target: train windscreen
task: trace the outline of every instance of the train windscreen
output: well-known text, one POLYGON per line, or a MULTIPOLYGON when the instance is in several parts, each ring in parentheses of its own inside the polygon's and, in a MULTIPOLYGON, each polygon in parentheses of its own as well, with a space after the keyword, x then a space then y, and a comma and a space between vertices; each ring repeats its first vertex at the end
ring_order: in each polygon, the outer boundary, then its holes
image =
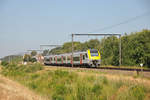
POLYGON ((92 49, 94 50, 90 50, 91 56, 98 56, 98 50, 92 49))

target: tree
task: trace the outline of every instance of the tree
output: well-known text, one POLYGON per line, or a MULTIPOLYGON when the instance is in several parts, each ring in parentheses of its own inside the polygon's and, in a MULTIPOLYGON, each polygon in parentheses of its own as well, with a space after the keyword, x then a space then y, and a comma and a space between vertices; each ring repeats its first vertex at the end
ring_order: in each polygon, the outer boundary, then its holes
POLYGON ((24 63, 25 62, 29 62, 31 59, 31 55, 25 54, 23 58, 24 63))
POLYGON ((36 56, 37 54, 37 52, 35 50, 31 52, 31 56, 36 56))
POLYGON ((49 52, 49 50, 44 50, 42 54, 42 56, 46 56, 49 52))
POLYGON ((31 57, 30 62, 37 62, 37 59, 36 58, 32 58, 31 57))

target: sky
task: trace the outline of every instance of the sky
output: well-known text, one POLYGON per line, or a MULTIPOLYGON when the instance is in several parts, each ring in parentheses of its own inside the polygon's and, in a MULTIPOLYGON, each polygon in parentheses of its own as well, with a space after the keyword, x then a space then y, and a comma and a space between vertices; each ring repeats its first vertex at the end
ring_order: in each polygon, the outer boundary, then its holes
MULTIPOLYGON (((113 33, 119 33, 123 34, 125 33, 129 34, 133 32, 141 31, 143 29, 150 29, 150 14, 138 19, 125 24, 120 25, 106 30, 99 30, 101 29, 127 20, 134 17, 150 11, 149 3, 150 5, 150 0, 0 0, 0 58, 9 55, 21 53, 31 49, 39 49, 41 44, 60 44, 71 41, 71 34, 74 33, 113 33)), ((76 37, 74 41, 79 41, 83 42, 90 39, 99 38, 94 36, 92 37, 76 37)))

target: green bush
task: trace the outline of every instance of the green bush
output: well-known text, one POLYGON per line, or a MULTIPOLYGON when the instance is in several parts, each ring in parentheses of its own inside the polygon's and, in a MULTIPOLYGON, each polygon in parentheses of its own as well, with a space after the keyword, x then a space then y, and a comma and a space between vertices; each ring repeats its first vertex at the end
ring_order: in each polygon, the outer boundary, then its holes
POLYGON ((10 75, 14 75, 12 76, 19 75, 24 75, 26 73, 30 73, 38 71, 43 69, 44 67, 43 66, 39 64, 27 65, 19 65, 21 66, 14 64, 8 64, 7 66, 3 67, 2 74, 7 75, 5 76, 10 75))
POLYGON ((32 89, 36 89, 38 87, 36 83, 34 82, 32 82, 27 85, 32 89))
POLYGON ((31 60, 29 61, 33 62, 37 62, 37 59, 35 58, 31 58, 31 60))
POLYGON ((65 77, 69 75, 69 72, 67 71, 56 70, 55 73, 55 75, 61 77, 65 77))
MULTIPOLYGON (((129 87, 119 92, 119 94, 117 96, 117 100, 145 100, 146 94, 146 93, 150 92, 146 90, 149 90, 144 87, 140 85, 130 85, 129 87)), ((146 100, 148 100, 147 98, 146 100)))
POLYGON ((57 84, 55 88, 56 94, 61 95, 63 95, 67 93, 67 89, 65 85, 63 84, 59 84, 58 86, 57 84))
POLYGON ((52 100, 65 100, 63 96, 57 94, 53 94, 52 96, 52 100))
POLYGON ((27 65, 24 71, 28 73, 30 73, 38 71, 43 69, 44 67, 41 65, 37 63, 35 63, 37 64, 27 65))
POLYGON ((6 66, 9 64, 7 61, 3 61, 2 60, 1 65, 6 66))
POLYGON ((92 92, 96 95, 100 95, 102 90, 103 86, 99 84, 94 84, 94 86, 92 88, 92 92))
POLYGON ((85 99, 89 97, 88 96, 91 92, 91 87, 90 89, 89 85, 83 84, 79 83, 81 84, 78 84, 77 89, 77 100, 87 100, 85 99))
POLYGON ((129 89, 129 94, 130 96, 135 98, 135 100, 143 100, 145 96, 145 91, 144 87, 138 86, 133 86, 133 87, 129 89))

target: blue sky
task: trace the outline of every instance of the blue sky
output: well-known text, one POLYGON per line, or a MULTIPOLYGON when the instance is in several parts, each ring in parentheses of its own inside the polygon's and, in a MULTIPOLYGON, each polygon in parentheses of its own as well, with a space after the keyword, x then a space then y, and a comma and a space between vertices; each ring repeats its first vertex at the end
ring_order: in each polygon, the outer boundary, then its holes
MULTIPOLYGON (((150 4, 149 0, 0 0, 0 57, 12 54, 16 54, 22 52, 24 52, 29 49, 39 49, 39 44, 62 44, 65 42, 71 41, 70 33, 86 33, 90 32, 97 33, 127 33, 139 31, 143 29, 150 29, 150 15, 131 22, 126 24, 121 25, 107 30, 100 31, 96 31, 96 30, 119 23, 126 20, 144 13, 150 11, 149 3, 150 4)), ((78 37, 75 41, 85 41, 92 38, 98 38, 96 37, 86 37, 82 38, 78 37)))

